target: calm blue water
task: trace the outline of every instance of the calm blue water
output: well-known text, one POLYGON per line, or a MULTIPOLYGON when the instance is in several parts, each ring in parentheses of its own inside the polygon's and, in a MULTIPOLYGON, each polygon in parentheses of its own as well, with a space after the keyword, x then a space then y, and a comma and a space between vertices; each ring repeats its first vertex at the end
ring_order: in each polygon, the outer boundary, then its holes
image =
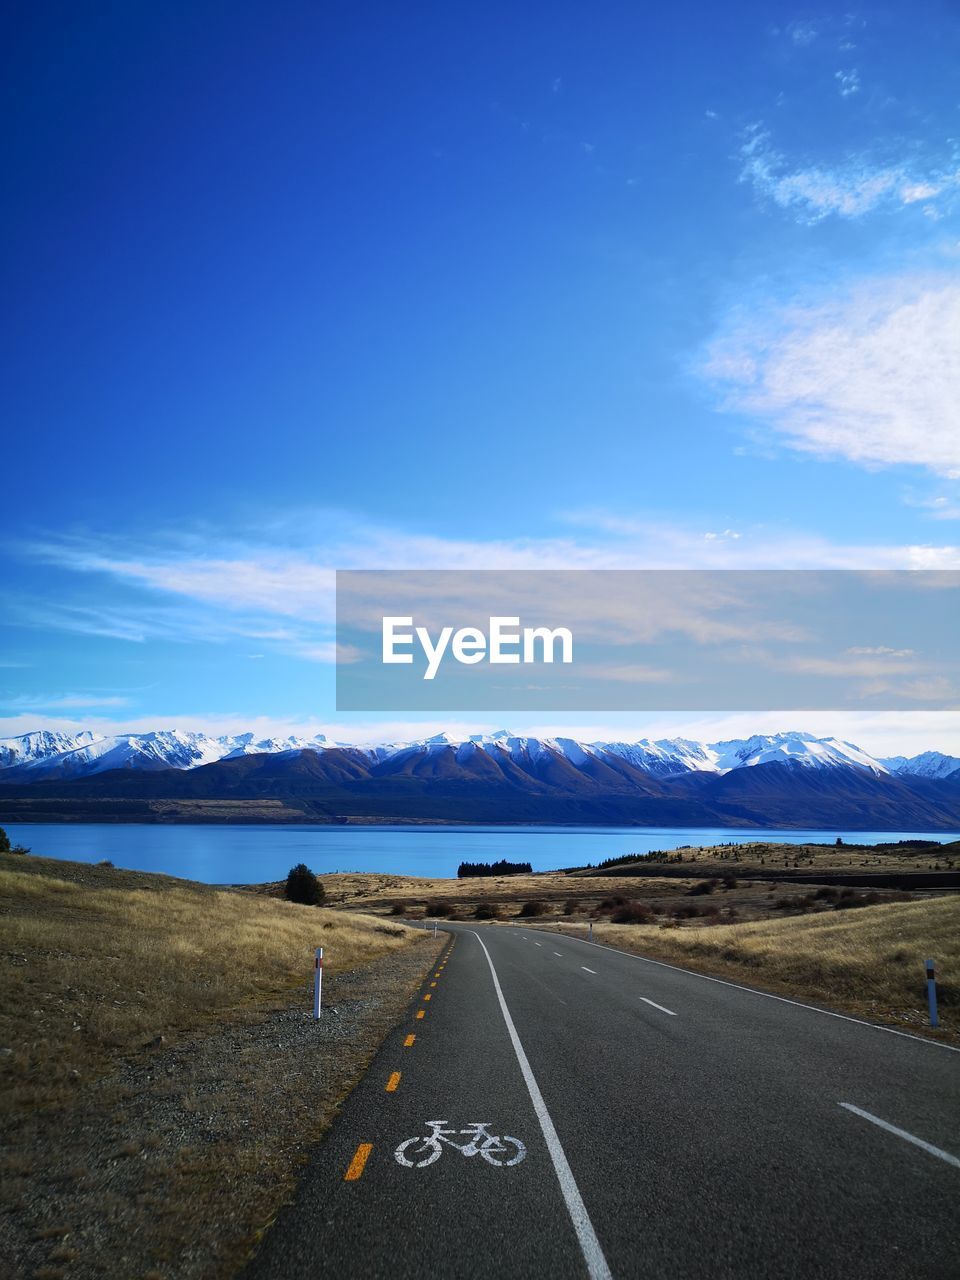
POLYGON ((107 859, 119 867, 167 874, 212 883, 247 883, 282 879, 293 865, 303 861, 316 872, 356 871, 442 877, 455 876, 459 861, 528 860, 536 871, 581 865, 629 853, 737 841, 777 840, 792 843, 833 841, 838 835, 848 842, 877 843, 917 837, 944 840, 959 839, 958 833, 878 832, 710 828, 431 827, 250 825, 4 824, 12 843, 23 843, 36 855, 90 862, 107 859))

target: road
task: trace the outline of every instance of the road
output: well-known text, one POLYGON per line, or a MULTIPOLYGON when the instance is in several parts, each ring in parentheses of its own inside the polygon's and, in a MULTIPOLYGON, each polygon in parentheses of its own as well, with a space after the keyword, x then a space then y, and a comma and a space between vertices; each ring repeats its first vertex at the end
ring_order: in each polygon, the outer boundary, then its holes
POLYGON ((445 924, 451 939, 401 1025, 389 1037, 308 1167, 295 1195, 244 1274, 249 1280, 296 1280, 320 1277, 655 1277, 926 1278, 960 1276, 960 1052, 560 935, 529 928, 445 924), (431 1143, 429 1121, 445 1121, 431 1143))

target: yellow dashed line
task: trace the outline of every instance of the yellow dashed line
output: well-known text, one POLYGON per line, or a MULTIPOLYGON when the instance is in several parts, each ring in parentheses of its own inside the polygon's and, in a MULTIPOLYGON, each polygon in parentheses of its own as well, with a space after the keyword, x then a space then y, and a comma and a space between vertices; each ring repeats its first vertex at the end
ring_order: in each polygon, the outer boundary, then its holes
POLYGON ((344 1181, 351 1181, 359 1179, 363 1173, 370 1154, 373 1148, 372 1144, 362 1142, 358 1147, 354 1156, 344 1176, 344 1181))
POLYGON ((425 1010, 421 1010, 417 1012, 416 1017, 418 1019, 423 1019, 425 1015, 425 1010))
POLYGON ((393 1072, 390 1076, 388 1081, 385 1087, 385 1091, 390 1092, 396 1091, 401 1078, 401 1072, 393 1072))
POLYGON ((435 988, 437 984, 436 981, 430 983, 431 988, 435 988))
POLYGON ((407 1035, 404 1042, 404 1047, 412 1047, 416 1038, 414 1033, 413 1035, 412 1033, 407 1035))
POLYGON ((428 1001, 432 998, 431 994, 428 993, 423 996, 424 1001, 428 1001))

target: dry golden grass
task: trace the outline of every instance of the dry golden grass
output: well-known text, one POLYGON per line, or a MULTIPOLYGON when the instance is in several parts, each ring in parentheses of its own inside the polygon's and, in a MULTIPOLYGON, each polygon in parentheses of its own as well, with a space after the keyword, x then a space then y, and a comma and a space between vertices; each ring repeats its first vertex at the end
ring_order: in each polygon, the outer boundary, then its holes
POLYGON ((292 904, 270 898, 189 885, 153 890, 88 886, 49 876, 0 868, 0 947, 7 962, 0 1004, 0 1045, 14 1050, 1 1060, 15 1087, 6 1091, 8 1104, 41 1103, 62 1094, 64 1083, 103 1069, 117 1056, 141 1048, 151 1040, 220 1019, 245 1006, 303 985, 312 970, 314 947, 325 947, 325 969, 333 974, 362 965, 412 942, 419 935, 396 922, 292 904))
MULTIPOLYGON (((588 901, 617 893, 638 893, 637 878, 619 876, 615 869, 607 875, 584 879, 560 872, 514 875, 502 877, 435 878, 398 876, 375 873, 338 873, 322 875, 329 902, 352 909, 380 911, 398 902, 417 908, 429 900, 440 899, 454 903, 460 908, 483 901, 517 905, 528 899, 545 899, 561 906, 568 900, 588 901)), ((684 892, 695 880, 697 872, 691 872, 691 880, 671 878, 644 878, 642 890, 644 896, 675 896, 684 892)), ((279 894, 282 884, 261 887, 279 894)))
MULTIPOLYGON (((659 926, 594 924, 594 938, 598 942, 706 972, 750 982, 803 998, 921 1025, 926 1020, 924 960, 929 956, 936 960, 941 1013, 949 1033, 960 1020, 960 897, 940 897, 911 902, 885 904, 840 912, 703 927, 664 928, 659 926)), ((586 936, 585 925, 559 925, 562 932, 586 936)))

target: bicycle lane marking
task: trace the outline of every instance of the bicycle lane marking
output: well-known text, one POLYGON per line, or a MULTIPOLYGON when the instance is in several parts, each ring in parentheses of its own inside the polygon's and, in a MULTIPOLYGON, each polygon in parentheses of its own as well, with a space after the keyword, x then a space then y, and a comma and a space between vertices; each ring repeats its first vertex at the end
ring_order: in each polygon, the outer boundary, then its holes
POLYGON ((612 1276, 562 1145, 520 1040, 504 997, 496 970, 488 950, 479 934, 474 932, 488 963, 494 988, 511 1042, 549 1153, 572 1224, 591 1280, 612 1280, 612 1276))

